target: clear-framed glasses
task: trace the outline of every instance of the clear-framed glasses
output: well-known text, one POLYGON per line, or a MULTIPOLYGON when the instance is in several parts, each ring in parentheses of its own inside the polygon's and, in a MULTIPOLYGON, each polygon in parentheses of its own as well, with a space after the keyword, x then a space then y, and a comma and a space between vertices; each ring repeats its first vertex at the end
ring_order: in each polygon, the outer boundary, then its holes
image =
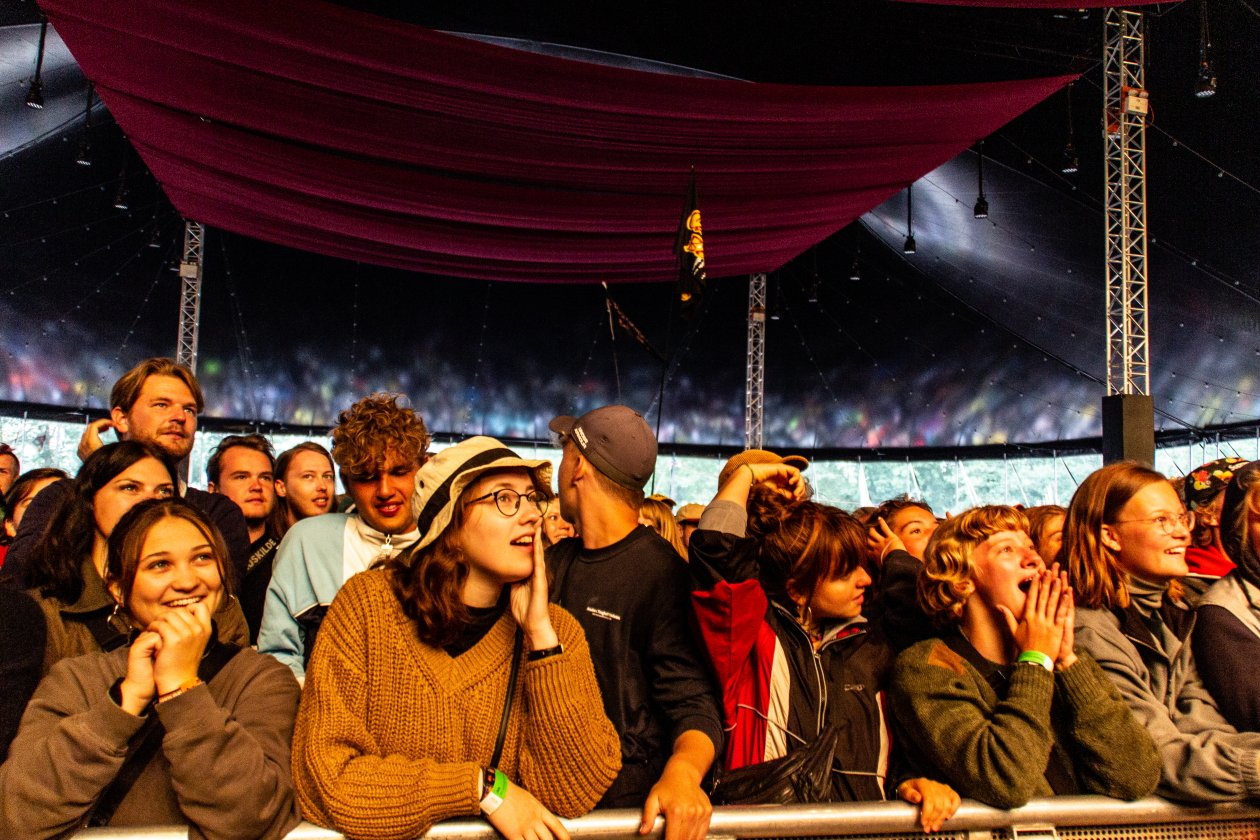
POLYGON ((501 514, 508 517, 516 515, 520 509, 523 498, 535 506, 539 513, 545 515, 550 505, 551 497, 533 489, 524 495, 508 488, 503 488, 474 499, 470 500, 468 504, 475 504, 493 498, 496 507, 501 514))
POLYGON ((1188 511, 1177 515, 1163 515, 1155 517, 1117 521, 1114 525, 1133 523, 1152 523, 1161 529, 1165 535, 1173 535, 1178 527, 1184 527, 1188 530, 1192 530, 1195 526, 1196 518, 1194 511, 1188 511))

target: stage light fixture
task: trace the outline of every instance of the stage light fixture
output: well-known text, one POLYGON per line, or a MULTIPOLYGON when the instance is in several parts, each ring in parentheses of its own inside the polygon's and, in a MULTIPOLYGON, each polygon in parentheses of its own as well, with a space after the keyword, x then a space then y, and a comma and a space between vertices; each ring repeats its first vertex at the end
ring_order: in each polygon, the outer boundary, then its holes
POLYGON ((1079 159, 1073 144, 1069 141, 1063 152, 1063 158, 1060 170, 1063 174, 1076 174, 1079 170, 1079 159))
POLYGON ((36 109, 44 109, 44 99, 42 91, 42 65, 44 57, 46 36, 48 23, 46 18, 42 18, 37 54, 36 68, 25 99, 26 106, 36 109))
POLYGON ((87 86, 87 94, 84 115, 84 125, 81 135, 75 162, 79 165, 86 166, 92 166, 90 133, 92 126, 92 107, 94 91, 94 84, 89 82, 87 86))
POLYGON ((912 255, 916 253, 916 243, 913 234, 913 211, 912 198, 913 183, 907 187, 907 234, 903 244, 903 254, 908 255, 912 255))
POLYGON ((978 150, 978 196, 973 208, 973 216, 977 219, 987 219, 989 212, 989 205, 984 193, 983 172, 984 150, 984 141, 981 139, 978 150))
POLYGON ((1217 93, 1217 77, 1210 58, 1211 44, 1206 0, 1200 0, 1199 8, 1200 20, 1199 47, 1199 69, 1193 94, 1200 99, 1210 98, 1217 93))
POLYGON ((113 205, 114 208, 125 211, 129 209, 129 191, 125 179, 120 183, 114 198, 113 205))
POLYGON ((856 282, 861 281, 860 251, 855 254, 849 273, 849 280, 856 282))

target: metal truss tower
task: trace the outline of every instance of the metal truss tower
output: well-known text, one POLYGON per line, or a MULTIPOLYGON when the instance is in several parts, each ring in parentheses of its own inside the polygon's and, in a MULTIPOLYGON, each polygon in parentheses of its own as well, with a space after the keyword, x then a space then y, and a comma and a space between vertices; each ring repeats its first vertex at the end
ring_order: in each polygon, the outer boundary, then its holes
POLYGON ((746 374, 745 447, 749 449, 763 447, 764 367, 766 315, 766 273, 749 275, 749 305, 746 374))
POLYGON ((179 322, 176 356, 177 362, 186 365, 195 373, 197 365, 198 341, 203 265, 204 226, 199 223, 185 219, 183 254, 179 267, 181 287, 179 322))
POLYGON ((1105 11, 1104 82, 1104 127, 1106 196, 1107 334, 1107 394, 1149 394, 1149 372, 1145 128, 1149 106, 1144 80, 1144 26, 1142 13, 1113 7, 1105 11))

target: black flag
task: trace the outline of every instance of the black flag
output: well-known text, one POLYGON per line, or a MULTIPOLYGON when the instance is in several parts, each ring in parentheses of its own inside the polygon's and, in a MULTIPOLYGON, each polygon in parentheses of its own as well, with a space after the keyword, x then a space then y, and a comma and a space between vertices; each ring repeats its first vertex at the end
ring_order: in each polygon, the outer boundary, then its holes
POLYGON ((704 244, 700 210, 698 204, 695 174, 693 170, 687 197, 679 226, 675 248, 678 259, 678 294, 682 316, 689 319, 695 316, 705 290, 706 278, 704 244))

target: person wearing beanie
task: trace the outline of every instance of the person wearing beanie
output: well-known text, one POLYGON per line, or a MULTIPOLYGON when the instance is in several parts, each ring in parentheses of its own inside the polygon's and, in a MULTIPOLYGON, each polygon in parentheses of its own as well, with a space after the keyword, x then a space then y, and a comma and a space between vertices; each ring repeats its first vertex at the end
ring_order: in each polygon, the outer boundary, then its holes
POLYGON ((640 834, 649 832, 658 814, 665 817, 665 840, 703 840, 712 808, 701 784, 723 743, 722 720, 713 683, 689 622, 689 577, 683 560, 665 540, 638 522, 643 489, 655 469, 657 442, 643 417, 626 406, 604 406, 579 417, 557 416, 549 427, 561 437, 563 454, 557 481, 562 515, 576 526, 580 536, 562 540, 547 551, 547 563, 554 579, 553 599, 579 619, 590 645, 606 711, 621 739, 622 771, 600 803, 600 807, 641 807, 640 834))
POLYGON ((579 817, 595 805, 621 768, 617 735, 605 715, 588 648, 578 623, 560 607, 550 604, 541 537, 542 517, 550 504, 550 461, 525 460, 493 438, 474 437, 438 452, 417 472, 409 505, 423 537, 406 553, 349 579, 332 603, 315 646, 296 723, 292 759, 295 788, 305 818, 354 838, 416 838, 441 819, 482 814, 503 837, 569 840, 559 817, 579 817))
POLYGON ((1194 626, 1190 637, 1195 661, 1204 684, 1218 704, 1220 711, 1229 723, 1241 731, 1260 731, 1260 689, 1250 679, 1239 679, 1249 672, 1260 653, 1260 460, 1236 468, 1223 494, 1224 500, 1220 514, 1220 533, 1225 550, 1236 567, 1208 589, 1196 609, 1194 626))

